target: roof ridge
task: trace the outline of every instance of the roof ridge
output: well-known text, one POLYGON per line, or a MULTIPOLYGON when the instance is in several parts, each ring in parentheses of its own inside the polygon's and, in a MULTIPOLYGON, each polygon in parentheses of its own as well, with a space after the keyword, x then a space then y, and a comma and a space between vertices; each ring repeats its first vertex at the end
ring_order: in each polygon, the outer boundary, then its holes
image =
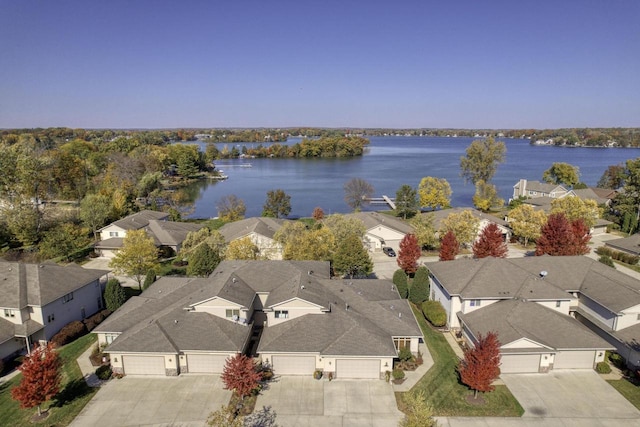
POLYGON ((157 319, 153 322, 159 329, 174 349, 174 350, 178 352, 179 351, 178 347, 175 343, 170 337, 166 330, 165 330, 157 319))

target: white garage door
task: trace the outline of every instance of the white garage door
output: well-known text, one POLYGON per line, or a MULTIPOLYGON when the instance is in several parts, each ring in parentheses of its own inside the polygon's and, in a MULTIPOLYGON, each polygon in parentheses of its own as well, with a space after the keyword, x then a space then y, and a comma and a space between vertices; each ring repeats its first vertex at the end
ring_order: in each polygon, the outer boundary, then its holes
POLYGON ((536 354, 517 355, 512 354, 508 355, 502 355, 500 369, 501 373, 539 373, 540 355, 536 354))
POLYGON ((164 357, 160 356, 123 356, 122 359, 124 370, 125 375, 165 375, 165 368, 164 357))
POLYGON ((380 379, 380 360, 362 359, 340 359, 336 361, 336 377, 342 379, 346 378, 359 379, 380 379))
POLYGON ((227 359, 227 355, 192 354, 187 354, 187 365, 189 373, 222 373, 224 367, 227 359))
POLYGON ((315 356, 273 356, 272 359, 273 370, 276 375, 313 375, 315 368, 315 356))
POLYGON ((595 352, 593 351, 564 351, 556 353, 554 360, 554 369, 593 369, 593 366, 595 358, 595 352))

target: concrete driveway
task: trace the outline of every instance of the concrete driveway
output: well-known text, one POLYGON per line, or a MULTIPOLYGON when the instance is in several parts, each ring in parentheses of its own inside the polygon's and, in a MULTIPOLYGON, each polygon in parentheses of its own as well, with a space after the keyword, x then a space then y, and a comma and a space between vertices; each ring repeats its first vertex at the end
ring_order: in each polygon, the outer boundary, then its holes
POLYGON ((178 377, 152 377, 144 378, 128 377, 118 380, 112 380, 103 386, 72 423, 73 427, 92 427, 96 426, 107 427, 155 425, 203 426, 209 414, 229 402, 232 392, 224 390, 219 375, 183 375, 178 377))
POLYGON ((316 380, 310 377, 281 377, 270 383, 268 389, 263 390, 256 403, 257 409, 270 405, 277 415, 277 424, 283 427, 339 426, 365 426, 384 427, 397 425, 403 413, 397 409, 395 397, 391 385, 381 380, 316 380))

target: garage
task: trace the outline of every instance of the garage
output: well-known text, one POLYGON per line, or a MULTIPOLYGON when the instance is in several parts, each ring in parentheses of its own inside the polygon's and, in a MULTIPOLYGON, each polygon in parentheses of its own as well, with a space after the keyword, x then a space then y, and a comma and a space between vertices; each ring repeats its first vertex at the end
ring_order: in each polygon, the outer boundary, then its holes
POLYGON ((273 356, 272 359, 273 370, 276 375, 313 375, 315 368, 315 356, 273 356))
POLYGON ((380 359, 371 360, 373 359, 338 359, 336 362, 336 378, 345 379, 345 378, 354 379, 380 379, 380 359))
POLYGON ((227 355, 197 354, 187 354, 187 368, 189 373, 221 373, 226 363, 227 355))
POLYGON ((554 361, 554 369, 593 369, 595 357, 595 353, 592 349, 591 351, 562 351, 555 354, 554 361))
POLYGON ((125 375, 165 375, 165 366, 164 357, 160 356, 122 356, 122 361, 125 375))
POLYGON ((538 373, 540 364, 540 354, 512 354, 504 355, 501 356, 501 362, 500 369, 501 373, 538 373))

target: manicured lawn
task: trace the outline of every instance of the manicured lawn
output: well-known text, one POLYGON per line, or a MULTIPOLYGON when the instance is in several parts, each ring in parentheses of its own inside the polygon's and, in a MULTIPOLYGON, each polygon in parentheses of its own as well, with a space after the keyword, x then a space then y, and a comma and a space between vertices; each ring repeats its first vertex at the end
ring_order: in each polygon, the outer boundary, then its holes
MULTIPOLYGON (((459 383, 456 369, 458 360, 455 354, 446 340, 441 333, 432 329, 419 311, 412 307, 425 337, 425 341, 434 359, 434 365, 412 389, 412 391, 424 391, 428 403, 433 409, 434 416, 490 416, 519 417, 525 412, 506 386, 502 385, 497 386, 493 392, 480 394, 486 402, 482 405, 475 405, 467 402, 466 397, 474 393, 466 386, 459 383)), ((402 393, 398 393, 399 408, 402 409, 402 393)))
POLYGON ((607 382, 619 392, 623 396, 638 409, 640 410, 640 386, 629 381, 625 379, 618 380, 608 380, 607 382))
POLYGON ((27 409, 20 409, 19 403, 11 398, 10 390, 20 382, 21 374, 9 381, 0 385, 0 420, 1 425, 22 426, 64 426, 69 425, 94 395, 97 390, 87 386, 84 380, 76 360, 90 345, 96 341, 96 335, 89 334, 61 348, 60 353, 63 365, 61 370, 62 376, 61 391, 56 398, 42 405, 43 412, 49 409, 50 415, 46 419, 36 423, 30 421, 31 416, 37 412, 37 408, 27 409))

